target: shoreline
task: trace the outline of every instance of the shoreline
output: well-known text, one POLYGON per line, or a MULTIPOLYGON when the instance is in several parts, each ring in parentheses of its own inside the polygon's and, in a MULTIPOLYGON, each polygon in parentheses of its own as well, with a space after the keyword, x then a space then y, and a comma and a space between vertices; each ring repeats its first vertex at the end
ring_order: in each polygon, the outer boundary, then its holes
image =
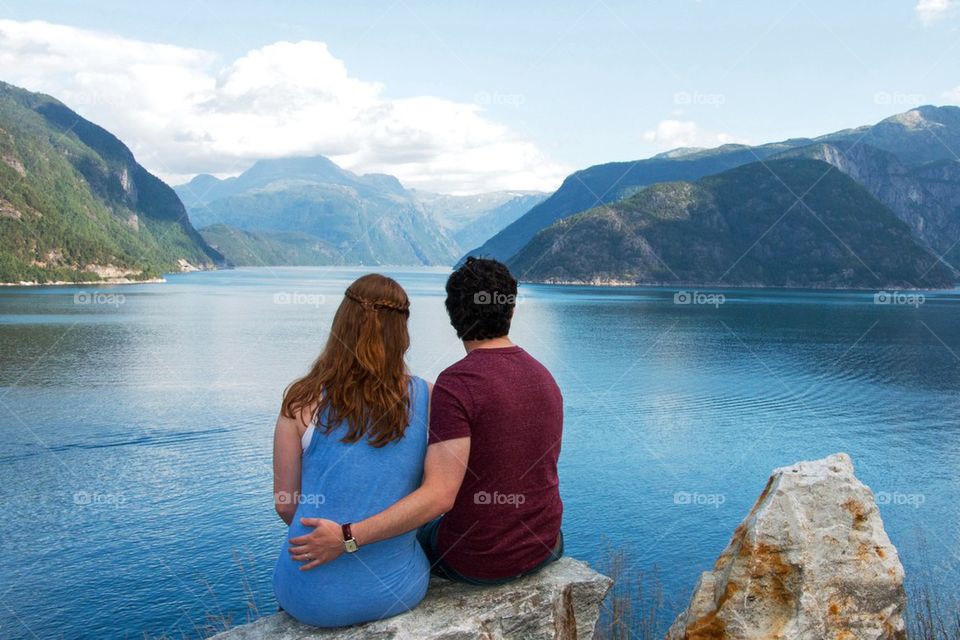
POLYGON ((92 287, 104 285, 148 284, 164 283, 168 282, 164 277, 139 280, 135 280, 127 278, 115 278, 93 281, 59 281, 41 282, 31 281, 9 282, 0 282, 0 286, 5 287, 16 287, 20 286, 25 287, 62 286, 90 286, 92 287))
POLYGON ((35 281, 0 282, 0 287, 84 286, 95 287, 100 286, 168 283, 165 276, 208 271, 216 271, 231 268, 227 266, 219 266, 207 263, 201 263, 199 267, 183 259, 179 259, 178 263, 180 267, 180 271, 168 271, 157 277, 137 279, 129 276, 136 275, 136 272, 129 271, 125 272, 119 269, 108 266, 97 269, 89 268, 83 273, 94 274, 103 273, 104 277, 97 280, 81 281, 55 280, 43 282, 35 281))
POLYGON ((607 287, 612 289, 633 287, 638 288, 655 288, 677 290, 715 291, 732 289, 753 290, 813 291, 820 292, 875 292, 888 291, 947 292, 957 290, 957 284, 950 288, 892 287, 873 287, 801 286, 779 285, 749 284, 732 284, 718 283, 714 284, 696 283, 643 283, 615 280, 521 280, 521 284, 557 286, 607 287))
MULTIPOLYGON (((855 287, 768 285, 756 283, 749 284, 650 282, 640 282, 621 280, 561 280, 557 279, 543 280, 528 280, 520 279, 519 283, 529 285, 595 287, 618 289, 628 288, 709 291, 728 290, 764 290, 830 292, 879 292, 883 291, 896 292, 910 291, 917 292, 948 292, 957 290, 958 284, 951 288, 891 287, 855 287)), ((169 281, 164 277, 139 280, 127 278, 111 278, 94 281, 66 281, 62 280, 45 282, 30 281, 8 282, 0 282, 0 287, 87 286, 91 287, 121 285, 150 284, 164 284, 169 281)), ((419 269, 422 265, 375 265, 383 269, 419 269)), ((236 269, 236 267, 184 270, 182 274, 236 269)), ((249 265, 240 268, 259 269, 267 269, 274 267, 297 268, 296 266, 285 265, 255 266, 249 265)), ((355 269, 369 268, 374 265, 335 265, 340 268, 355 269)), ((444 269, 446 265, 430 265, 422 268, 444 269)), ((300 266, 308 269, 314 266, 300 266)))

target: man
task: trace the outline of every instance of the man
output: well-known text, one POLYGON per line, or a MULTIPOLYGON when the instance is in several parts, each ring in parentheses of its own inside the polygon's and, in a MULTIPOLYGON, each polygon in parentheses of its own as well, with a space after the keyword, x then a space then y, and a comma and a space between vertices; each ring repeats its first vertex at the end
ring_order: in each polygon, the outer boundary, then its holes
POLYGON ((440 374, 432 393, 429 442, 421 487, 389 508, 362 521, 344 525, 321 519, 304 519, 303 524, 316 527, 313 533, 291 540, 290 552, 296 557, 310 558, 301 568, 307 570, 360 547, 422 527, 418 537, 436 574, 471 584, 499 584, 540 569, 563 554, 563 541, 560 529, 562 514, 557 468, 562 432, 562 395, 548 370, 508 338, 516 301, 517 283, 505 265, 493 260, 470 258, 449 277, 446 287, 446 309, 468 355, 440 374))

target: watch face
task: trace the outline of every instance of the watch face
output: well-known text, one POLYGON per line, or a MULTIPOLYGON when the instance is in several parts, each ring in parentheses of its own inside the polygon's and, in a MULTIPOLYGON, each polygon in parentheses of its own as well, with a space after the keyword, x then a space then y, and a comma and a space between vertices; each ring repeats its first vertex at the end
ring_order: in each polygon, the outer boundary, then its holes
POLYGON ((344 544, 346 552, 351 553, 358 551, 358 545, 354 539, 349 539, 344 541, 344 544))

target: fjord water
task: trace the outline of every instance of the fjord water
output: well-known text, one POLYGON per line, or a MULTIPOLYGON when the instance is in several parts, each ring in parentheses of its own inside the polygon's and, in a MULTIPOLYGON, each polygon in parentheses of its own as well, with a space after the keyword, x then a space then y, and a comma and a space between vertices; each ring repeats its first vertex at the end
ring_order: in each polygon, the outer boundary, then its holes
MULTIPOLYGON (((115 287, 12 288, 0 292, 0 490, 3 494, 0 637, 124 637, 201 635, 211 620, 245 621, 251 602, 264 614, 275 610, 268 577, 286 531, 271 509, 271 435, 283 388, 316 357, 344 289, 360 269, 274 268, 170 276, 168 283, 115 287)), ((514 339, 551 369, 565 394, 565 433, 560 467, 568 554, 599 563, 608 548, 625 549, 636 568, 657 567, 672 607, 686 599, 699 572, 709 567, 762 488, 772 468, 842 450, 852 455, 859 477, 875 491, 890 536, 900 550, 909 576, 925 572, 947 596, 958 591, 960 495, 960 292, 927 293, 922 305, 875 304, 873 293, 764 290, 711 290, 725 298, 679 297, 673 289, 525 286, 516 315, 514 339)), ((412 295, 410 368, 429 379, 463 354, 442 309, 445 270, 388 270, 412 295)))

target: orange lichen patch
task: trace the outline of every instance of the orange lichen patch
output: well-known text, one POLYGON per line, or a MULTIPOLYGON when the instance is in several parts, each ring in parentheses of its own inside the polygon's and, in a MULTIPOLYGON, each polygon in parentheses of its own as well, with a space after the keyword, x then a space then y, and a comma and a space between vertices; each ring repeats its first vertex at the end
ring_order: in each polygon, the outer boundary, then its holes
POLYGON ((781 551, 776 547, 762 543, 751 544, 747 543, 741 549, 741 558, 747 563, 746 567, 749 571, 749 584, 748 595, 752 602, 763 602, 768 612, 767 619, 767 627, 764 631, 764 637, 777 638, 781 636, 785 627, 794 615, 797 604, 796 595, 799 589, 799 575, 797 569, 785 561, 781 551))
MULTIPOLYGON (((742 584, 746 581, 745 601, 749 607, 762 605, 767 611, 767 628, 763 630, 763 637, 780 638, 795 610, 799 576, 796 569, 784 560, 782 553, 777 547, 762 543, 752 543, 747 539, 745 530, 738 529, 733 542, 725 553, 724 564, 736 562, 737 566, 731 569, 740 581, 729 580, 715 610, 688 625, 685 631, 685 640, 720 640, 727 637, 724 611, 734 594, 742 590, 742 584)), ((738 601, 736 606, 745 606, 738 601)))
POLYGON ((714 571, 719 572, 723 572, 733 559, 735 550, 741 546, 747 530, 745 525, 741 523, 736 528, 730 542, 725 550, 720 555, 714 565, 714 571))
POLYGON ((886 550, 881 546, 878 545, 874 547, 874 550, 877 556, 881 558, 886 558, 886 550))
POLYGON ((842 626, 846 612, 855 607, 855 603, 853 603, 849 597, 840 596, 840 598, 834 597, 829 598, 828 611, 828 616, 831 626, 835 627, 842 626))
POLYGON ((857 636, 850 630, 849 612, 857 609, 856 602, 848 596, 840 596, 839 599, 830 598, 828 606, 828 629, 830 629, 832 634, 832 640, 855 640, 857 636))
POLYGON ((861 529, 863 525, 866 521, 867 513, 866 507, 861 502, 852 498, 840 505, 849 512, 850 512, 853 517, 853 529, 861 529))
POLYGON ((720 597, 717 604, 717 609, 721 609, 736 593, 740 591, 740 586, 735 582, 731 581, 726 584, 723 594, 720 597))
POLYGON ((739 586, 732 582, 728 582, 718 602, 715 610, 687 625, 684 636, 685 640, 722 640, 727 638, 726 629, 726 622, 719 615, 727 601, 739 591, 739 586))
POLYGON ((727 638, 725 621, 718 617, 717 612, 711 612, 711 613, 689 625, 686 630, 684 636, 684 640, 723 640, 727 638))
POLYGON ((792 605, 795 599, 795 585, 797 574, 793 566, 785 562, 779 549, 770 545, 759 543, 752 545, 748 543, 741 547, 740 556, 749 560, 751 594, 781 603, 792 605))
POLYGON ((730 551, 742 545, 744 539, 746 535, 747 529, 746 523, 750 521, 769 495, 775 480, 777 476, 771 476, 768 481, 764 489, 752 507, 747 517, 737 527, 726 550, 718 557, 714 567, 714 571, 722 571, 728 566, 732 559, 730 551))

